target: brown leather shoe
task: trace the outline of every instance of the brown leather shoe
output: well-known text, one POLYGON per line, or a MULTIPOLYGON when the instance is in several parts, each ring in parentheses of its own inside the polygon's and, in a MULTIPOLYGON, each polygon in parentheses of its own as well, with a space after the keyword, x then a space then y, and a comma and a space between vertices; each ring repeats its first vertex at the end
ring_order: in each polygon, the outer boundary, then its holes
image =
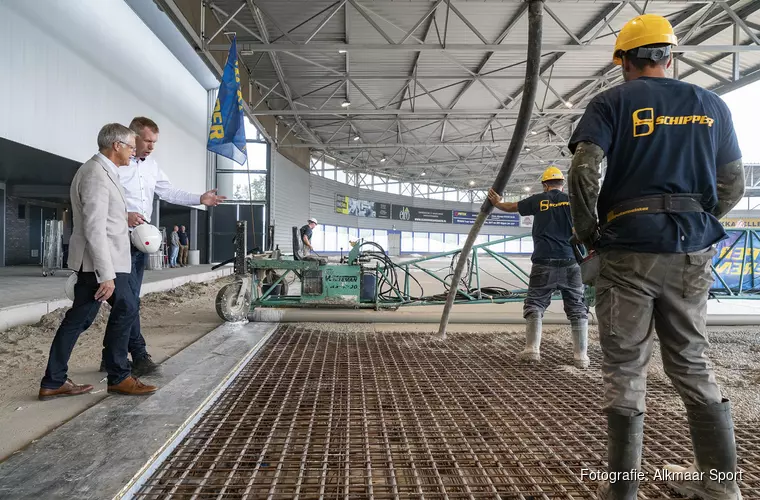
POLYGON ((130 376, 117 385, 109 385, 107 391, 108 393, 112 393, 126 395, 148 395, 154 393, 159 389, 156 386, 148 385, 142 383, 137 378, 130 376))
POLYGON ((85 394, 93 390, 93 386, 88 384, 80 385, 75 384, 70 378, 65 383, 57 389, 50 389, 41 387, 38 395, 38 399, 43 401, 60 397, 75 396, 85 394))

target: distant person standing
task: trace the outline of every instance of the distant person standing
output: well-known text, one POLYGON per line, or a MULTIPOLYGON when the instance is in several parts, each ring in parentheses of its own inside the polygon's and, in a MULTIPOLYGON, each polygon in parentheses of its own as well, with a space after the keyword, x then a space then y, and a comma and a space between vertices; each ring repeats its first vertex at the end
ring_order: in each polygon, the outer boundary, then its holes
MULTIPOLYGON (((187 192, 174 187, 167 176, 159 167, 152 154, 159 137, 159 128, 152 119, 144 117, 135 117, 128 127, 137 134, 135 155, 129 165, 119 168, 118 174, 125 194, 128 214, 128 224, 131 229, 142 223, 150 223, 153 211, 153 200, 156 195, 162 200, 175 204, 187 206, 204 205, 210 207, 219 205, 227 197, 217 195, 215 190, 211 190, 201 195, 187 192)), ((146 343, 141 331, 139 313, 130 332, 129 350, 133 363, 132 373, 138 376, 146 375, 155 371, 157 367, 146 350, 146 343)), ((143 279, 145 254, 131 246, 131 270, 130 279, 139 305, 139 295, 143 279)), ((101 362, 101 372, 106 368, 101 362)))
POLYGON ((179 264, 182 268, 188 265, 189 241, 189 236, 186 230, 186 226, 181 226, 179 233, 179 243, 180 247, 179 256, 179 264))
POLYGON ((317 220, 313 218, 309 218, 306 225, 302 226, 299 231, 300 247, 300 256, 302 259, 308 257, 313 251, 311 240, 314 230, 318 224, 317 220))
POLYGON ((173 231, 170 236, 170 267, 173 268, 177 267, 177 260, 179 251, 180 241, 179 234, 179 230, 178 226, 174 226, 173 231))

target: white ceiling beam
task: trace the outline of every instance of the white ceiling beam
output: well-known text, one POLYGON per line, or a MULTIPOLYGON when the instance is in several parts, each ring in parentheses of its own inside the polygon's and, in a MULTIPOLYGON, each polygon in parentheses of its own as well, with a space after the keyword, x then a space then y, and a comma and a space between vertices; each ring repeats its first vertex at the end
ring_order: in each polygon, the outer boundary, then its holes
MULTIPOLYGON (((482 146, 499 147, 508 145, 512 139, 503 139, 505 140, 462 142, 445 142, 407 143, 394 142, 390 143, 337 144, 306 143, 290 146, 296 148, 311 148, 319 150, 334 150, 339 151, 343 150, 362 149, 403 148, 401 149, 430 147, 477 147, 482 146)), ((565 146, 566 142, 536 142, 525 145, 528 148, 534 148, 550 146, 565 146)))
MULTIPOLYGON (((256 43, 239 41, 239 50, 244 55, 250 55, 260 52, 290 52, 337 53, 341 51, 353 52, 368 51, 393 52, 412 52, 431 51, 443 53, 462 52, 506 52, 527 53, 528 44, 449 44, 445 47, 441 44, 431 43, 375 44, 311 43, 307 45, 286 43, 256 43)), ((685 53, 689 52, 710 53, 760 52, 760 46, 756 45, 739 46, 729 45, 682 45, 672 48, 672 53, 685 53)), ((542 53, 553 52, 596 52, 609 54, 613 53, 614 45, 543 44, 542 53)), ((229 45, 209 45, 209 51, 225 51, 229 50, 229 45)))
MULTIPOLYGON (((472 116, 479 117, 495 115, 517 117, 519 111, 504 109, 499 110, 487 109, 449 109, 444 111, 439 109, 407 110, 381 109, 343 109, 325 109, 321 110, 309 109, 299 109, 297 113, 294 109, 278 110, 257 110, 252 113, 257 116, 293 116, 297 114, 301 116, 310 116, 333 115, 341 116, 346 115, 362 115, 371 116, 375 115, 386 116, 424 116, 437 115, 460 116, 472 116)), ((565 109, 557 108, 535 113, 537 115, 580 115, 584 114, 584 109, 565 109)))

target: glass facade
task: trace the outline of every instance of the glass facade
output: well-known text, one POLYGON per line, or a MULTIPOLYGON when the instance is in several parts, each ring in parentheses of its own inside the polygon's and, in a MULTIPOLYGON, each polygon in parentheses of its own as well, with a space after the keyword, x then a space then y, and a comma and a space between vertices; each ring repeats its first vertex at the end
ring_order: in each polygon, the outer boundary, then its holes
MULTIPOLYGON (((351 249, 349 242, 362 238, 366 241, 373 241, 388 250, 388 231, 379 229, 363 229, 331 225, 319 225, 312 235, 312 243, 316 252, 332 253, 347 252, 351 249)), ((450 233, 401 231, 401 254, 420 253, 443 253, 461 248, 466 240, 468 234, 454 234, 450 233)), ((496 253, 519 254, 530 254, 533 250, 533 244, 530 235, 522 238, 496 245, 490 248, 496 253)), ((477 244, 499 240, 512 235, 481 235, 476 239, 477 244)))

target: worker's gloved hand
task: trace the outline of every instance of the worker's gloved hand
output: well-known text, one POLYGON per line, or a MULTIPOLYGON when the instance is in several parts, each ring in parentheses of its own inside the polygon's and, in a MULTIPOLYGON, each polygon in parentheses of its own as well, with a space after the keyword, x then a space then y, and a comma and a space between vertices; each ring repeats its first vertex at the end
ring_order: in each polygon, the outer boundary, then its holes
POLYGON ((573 239, 581 243, 590 251, 594 248, 601 235, 601 231, 597 223, 589 229, 573 227, 573 239))

